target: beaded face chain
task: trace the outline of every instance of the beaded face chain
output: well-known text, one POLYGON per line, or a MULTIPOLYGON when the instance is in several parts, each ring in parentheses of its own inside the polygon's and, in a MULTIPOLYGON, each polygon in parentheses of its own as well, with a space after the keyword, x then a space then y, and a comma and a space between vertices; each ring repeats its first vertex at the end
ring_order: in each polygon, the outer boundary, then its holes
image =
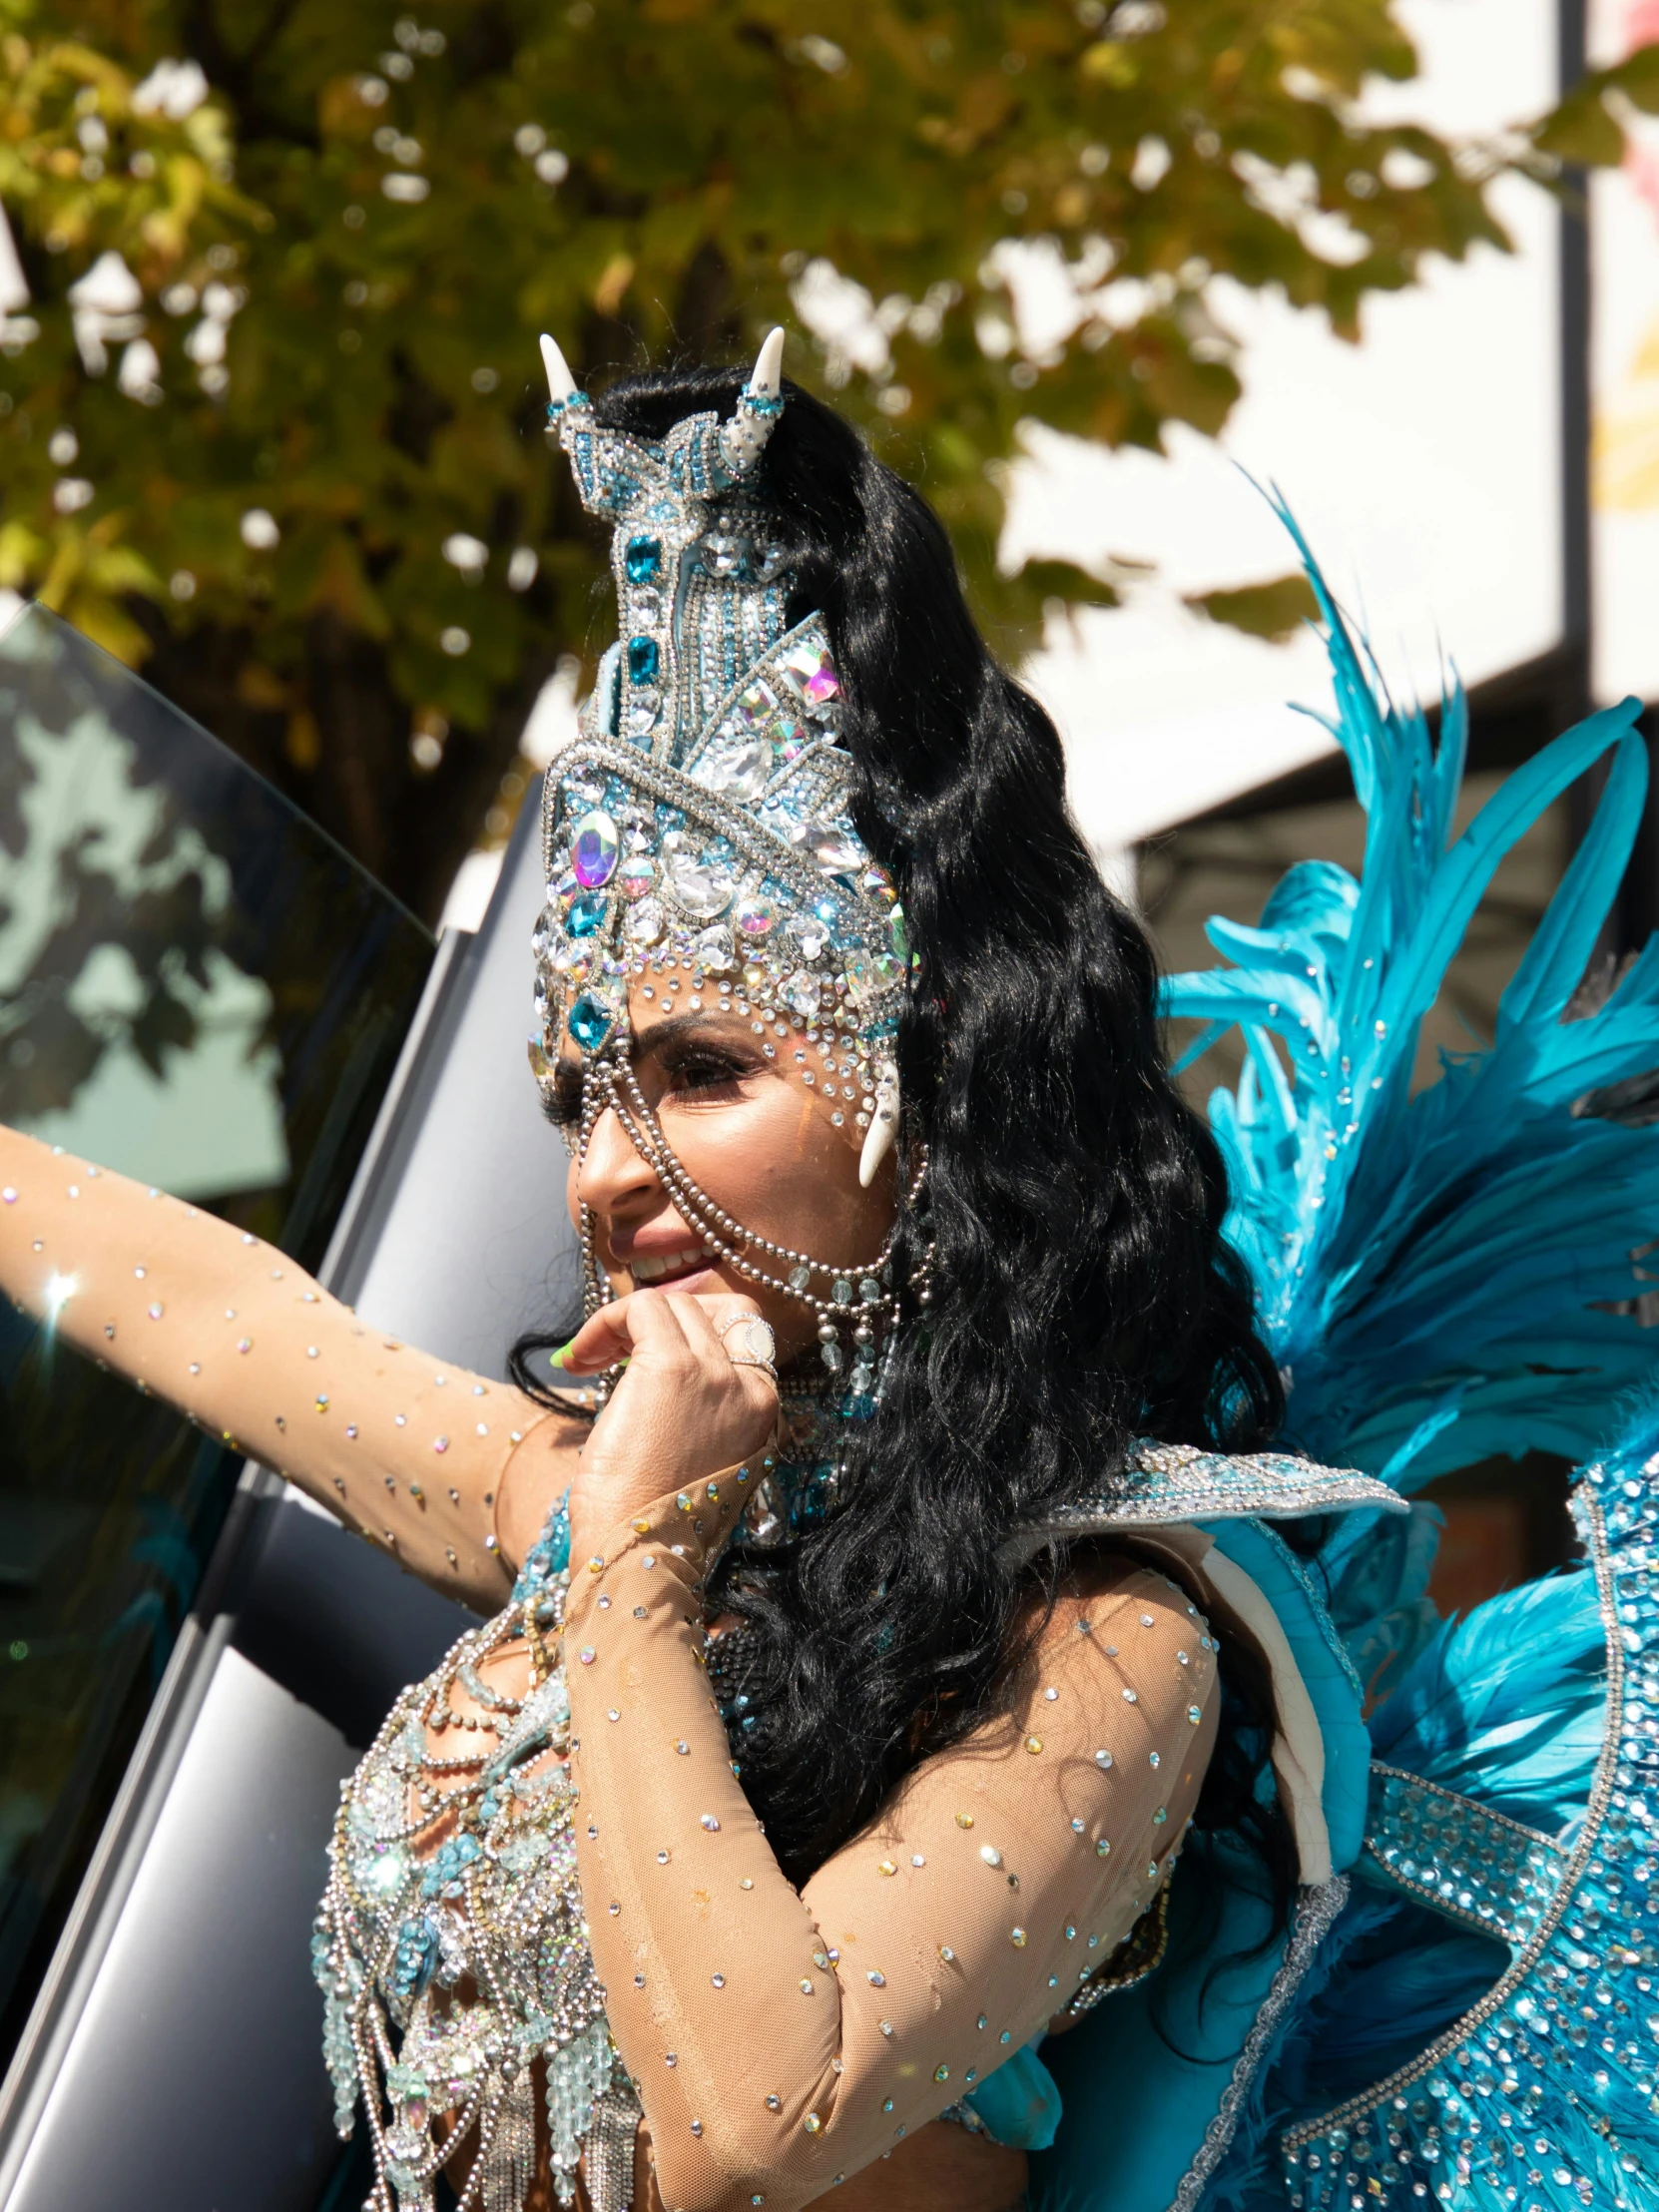
MULTIPOLYGON (((578 1159, 584 1161, 594 1128, 606 1110, 614 1110, 627 1137, 661 1182, 709 1255, 761 1289, 779 1292, 809 1309, 817 1317, 821 1361, 830 1377, 839 1377, 849 1365, 841 1334, 849 1337, 851 1356, 847 1386, 853 1400, 868 1399, 874 1390, 877 1337, 896 1326, 900 1306, 891 1281, 897 1222, 873 1260, 859 1266, 839 1267, 770 1240, 736 1220, 694 1180, 672 1149, 640 1087, 623 1032, 612 1049, 585 1062, 582 1122, 574 1148, 578 1159)), ((614 1296, 597 1254, 595 1215, 584 1202, 581 1217, 585 1311, 589 1316, 614 1296)), ((912 1210, 922 1196, 927 1157, 922 1150, 904 1202, 912 1210)))

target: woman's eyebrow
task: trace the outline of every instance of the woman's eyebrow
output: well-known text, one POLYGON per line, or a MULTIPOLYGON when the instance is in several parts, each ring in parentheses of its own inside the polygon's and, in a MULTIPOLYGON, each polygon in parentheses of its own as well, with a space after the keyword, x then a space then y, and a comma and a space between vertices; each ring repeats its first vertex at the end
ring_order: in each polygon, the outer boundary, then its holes
POLYGON ((645 1050, 654 1049, 662 1044, 675 1042, 684 1036, 708 1025, 709 1017, 703 1012, 690 1012, 670 1017, 653 1025, 643 1033, 635 1031, 635 1042, 638 1049, 645 1050))
POLYGON ((702 1011, 675 1015, 653 1025, 643 1033, 635 1032, 635 1046, 638 1053, 653 1052, 681 1041, 688 1036, 715 1031, 720 1017, 702 1011))

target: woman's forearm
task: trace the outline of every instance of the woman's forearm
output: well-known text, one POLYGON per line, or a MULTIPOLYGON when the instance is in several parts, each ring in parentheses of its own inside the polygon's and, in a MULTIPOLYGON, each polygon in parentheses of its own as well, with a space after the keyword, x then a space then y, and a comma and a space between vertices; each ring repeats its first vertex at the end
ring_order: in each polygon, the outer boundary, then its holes
POLYGON ((1213 1645, 1186 1598, 1156 1573, 1121 1562, 1097 1586, 1061 1599, 1026 1664, 973 1737, 913 1769, 873 1822, 797 1891, 785 1877, 745 1795, 705 1671, 700 1575, 749 1495, 746 1473, 730 1470, 661 1500, 611 1532, 603 1553, 573 1557, 565 1635, 579 1870, 611 2027, 642 2096, 664 2201, 701 2212, 754 2201, 791 2212, 894 2147, 993 2071, 1076 1994, 1158 1893, 1195 1803, 1216 1731, 1213 1645))
MULTIPOLYGON (((496 1535, 496 1508, 510 1461, 544 1460, 559 1420, 515 1388, 446 1366, 369 1329, 281 1252, 196 1208, 0 1125, 0 1290, 64 1341, 178 1406, 194 1421, 270 1465, 434 1585, 484 1609, 501 1603, 510 1577, 496 1535)), ((514 1489, 544 1488, 554 1477, 528 1485, 515 1464, 514 1489)))

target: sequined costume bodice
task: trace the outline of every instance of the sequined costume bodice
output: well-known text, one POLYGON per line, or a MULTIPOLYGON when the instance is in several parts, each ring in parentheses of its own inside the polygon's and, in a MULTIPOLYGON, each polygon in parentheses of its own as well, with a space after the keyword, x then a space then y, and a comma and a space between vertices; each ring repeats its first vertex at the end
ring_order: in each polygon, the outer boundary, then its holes
MULTIPOLYGON (((646 2103, 669 2202, 708 2201, 682 2185, 704 2142, 721 2141, 715 2167, 768 2203, 803 2203, 847 2171, 949 2105, 1087 1986, 1150 1901, 1175 1856, 1211 1741, 1202 1702, 1214 1672, 1208 1629, 1159 1575, 1131 1568, 1103 1617, 1128 1615, 1140 1648, 1119 1635, 1063 1641, 1015 1722, 1014 1756, 1027 1765, 1087 1750, 1089 1781, 1065 1816, 1050 1802, 1054 1838, 1039 1869, 992 1808, 970 1760, 947 1818, 954 1859, 1006 1902, 1007 1929, 983 1931, 967 1898, 918 1963, 913 1940, 870 1950, 870 1916, 808 1914, 774 1869, 766 1889, 736 1864, 769 1859, 726 1759, 699 1669, 697 1714, 654 1728, 646 1769, 593 1781, 579 1728, 598 1726, 602 1749, 625 1743, 623 1697, 639 1723, 641 1664, 597 1647, 612 1624, 650 1636, 653 1610, 702 1643, 685 1564, 700 1555, 671 1520, 633 1569, 660 1603, 626 1607, 582 1576, 581 1642, 571 1657, 588 1717, 575 1727, 560 1647, 569 1592, 556 1532, 502 1616, 465 1636, 434 1673, 401 1697, 342 1800, 314 1955, 327 1998, 326 2045, 342 2128, 365 2089, 389 2209, 425 2212, 442 2152, 433 2121, 452 2113, 460 2141, 478 2127, 468 2203, 496 2212, 518 2206, 534 2162, 538 2095, 555 2187, 568 2203, 579 2156, 595 2212, 627 2203, 635 2124, 646 2103), (821 2048, 817 2072, 780 2062, 771 2089, 744 2098, 714 2058, 744 1986, 763 2009, 792 1996, 821 2048), (626 1923, 628 1974, 606 1963, 624 2015, 613 2029, 588 1937, 577 1843, 599 1844, 604 1807, 632 1809, 604 1829, 619 1837, 654 1799, 657 1834, 607 1854, 605 1932, 626 1923), (906 2012, 932 2012, 940 1975, 952 1970, 976 2021, 959 2020, 917 2083, 906 2012), (804 1973, 756 1975, 741 1923, 764 1927, 784 1900, 804 1973), (1054 1711, 1102 1661, 1115 1674, 1127 1656, 1135 1668, 1118 1713, 1054 1711), (1154 1704, 1140 1667, 1158 1652, 1192 1710, 1166 1697, 1135 1767, 1123 1740, 1154 1704), (504 1696, 486 1674, 491 1654, 535 1648, 551 1661, 521 1699, 504 1696), (675 2129, 694 2157, 674 2156, 661 2093, 700 2073, 715 2099, 675 2129), (732 1925, 693 1978, 697 1920, 712 1917, 716 1888, 730 1895, 732 1925), (982 1975, 974 1937, 999 1939, 1008 1967, 982 1975), (1053 1928, 1052 1888, 1068 1860, 1070 1921, 1053 1928), (874 2011, 863 2051, 848 2034, 847 2010, 874 2011), (885 1958, 847 1980, 842 1954, 885 1958), (1001 1978, 996 2023, 982 2009, 1001 1978), (677 1899, 664 1926, 658 1885, 677 1899), (654 2081, 642 2056, 660 2038, 654 2081)), ((898 1919, 940 1850, 937 1834, 889 1824, 825 1871, 833 1894, 890 1885, 898 1919)), ((725 1486, 739 1503, 749 1470, 734 1470, 725 1486)))
POLYGON ((458 2144, 476 2140, 463 2201, 501 2212, 520 2206, 536 2164, 536 2102, 544 2105, 551 2170, 564 2203, 585 2150, 589 2201, 601 2212, 627 2202, 640 2104, 616 2057, 586 1932, 573 1832, 576 1797, 569 1778, 570 1704, 558 1643, 567 1585, 568 1533, 557 1558, 545 1544, 526 1563, 507 1611, 464 1635, 432 1675, 402 1693, 345 1791, 330 1848, 330 1878, 313 1939, 313 1964, 325 1998, 324 2044, 341 2135, 351 2135, 359 2091, 364 2094, 380 2192, 390 2189, 401 2212, 428 2212, 447 2145, 431 2123, 444 2114, 458 2144), (478 1670, 507 1647, 526 1652, 530 1670, 521 1697, 502 1692, 478 1670))
MULTIPOLYGON (((426 2212, 441 2152, 430 2122, 445 2111, 474 2150, 476 2199, 489 2212, 515 2208, 533 2160, 539 2061, 553 2185, 568 2202, 579 2156, 596 2212, 627 2203, 635 2122, 646 2106, 671 2202, 697 2202, 712 2137, 715 2171, 753 2202, 803 2203, 943 2109, 981 2125, 973 2094, 1056 2013, 1082 2010, 1118 1981, 1117 1959, 1173 1866, 1214 1732, 1206 1706, 1218 1641, 1195 1604, 1159 1573, 1122 1560, 1046 1639, 1026 1694, 958 1752, 924 1764, 871 1834, 846 1847, 798 1900, 770 1869, 804 1972, 754 1972, 770 1901, 746 1863, 770 1864, 713 1725, 705 1672, 678 1727, 640 1696, 664 1671, 633 1646, 666 1629, 699 1670, 708 1658, 696 1588, 713 1546, 735 1520, 770 1516, 745 1467, 668 1500, 568 1588, 568 1537, 557 1515, 502 1616, 465 1637, 433 1675, 402 1697, 343 1801, 316 1950, 342 2125, 363 2090, 397 2212, 426 2212), (742 2094, 756 2057, 716 2060, 737 2007, 728 1992, 761 2008, 775 2045, 795 2012, 809 2026, 798 2061, 774 2061, 761 2095, 742 2094), (582 1842, 605 1880, 610 1999, 593 1960, 578 1859, 582 1842), (491 1656, 513 1650, 528 1669, 522 1699, 484 1678, 491 1656), (916 1909, 940 1917, 923 1947, 906 1919, 916 1909), (986 1762, 1014 1770, 987 1787, 986 1762), (686 2106, 672 2135, 664 2105, 686 2106), (1032 1800, 1016 1822, 1013 1786, 1032 1800), (930 2061, 917 2078, 916 2033, 930 2061)), ((1314 1469, 1148 1447, 1109 1500, 1068 1512, 1067 1523, 1149 1540, 1203 1584, 1207 1539, 1177 1515, 1199 1503, 1307 1504, 1314 1469)), ((1349 1478, 1317 1476, 1327 1502, 1349 1478)))

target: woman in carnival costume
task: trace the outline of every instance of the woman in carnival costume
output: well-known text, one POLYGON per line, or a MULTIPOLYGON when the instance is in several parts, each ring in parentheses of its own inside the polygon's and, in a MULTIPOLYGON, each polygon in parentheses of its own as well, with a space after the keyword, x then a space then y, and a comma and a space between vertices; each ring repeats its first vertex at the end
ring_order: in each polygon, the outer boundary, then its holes
POLYGON ((585 1391, 478 1381, 380 1337, 270 1249, 157 1192, 0 1131, 0 1284, 74 1343, 275 1466, 425 1579, 492 1615, 400 1699, 343 1797, 314 1946, 340 2129, 368 2126, 377 2212, 700 2207, 842 2205, 878 2212, 1330 2212, 1417 2205, 1659 2208, 1659 1881, 1648 1775, 1659 1756, 1650 1455, 1659 1444, 1632 1253, 1658 1234, 1659 953, 1596 994, 1580 987, 1643 801, 1634 705, 1592 718, 1516 774, 1454 842, 1463 714, 1449 699, 1437 736, 1383 699, 1319 581, 1345 744, 1371 821, 1364 883, 1319 861, 1292 869, 1255 928, 1212 925, 1231 967, 1158 985, 1145 937, 1104 889, 1065 811, 1059 741, 974 633, 939 524, 829 409, 781 383, 777 332, 748 380, 717 370, 630 378, 589 400, 549 343, 550 428, 612 536, 622 635, 546 788, 532 1069, 568 1148, 587 1311, 557 1362, 585 1391), (1573 1490, 1585 1562, 1442 1625, 1425 1603, 1435 1519, 1407 1493, 1450 1464, 1538 1444, 1591 1460, 1573 1490), (1571 781, 1612 753, 1597 818, 1501 1004, 1496 1039, 1410 1095, 1416 1029, 1497 859, 1571 781), (1246 1074, 1203 1124, 1184 1106, 1159 1051, 1161 1011, 1244 1032, 1246 1074))

